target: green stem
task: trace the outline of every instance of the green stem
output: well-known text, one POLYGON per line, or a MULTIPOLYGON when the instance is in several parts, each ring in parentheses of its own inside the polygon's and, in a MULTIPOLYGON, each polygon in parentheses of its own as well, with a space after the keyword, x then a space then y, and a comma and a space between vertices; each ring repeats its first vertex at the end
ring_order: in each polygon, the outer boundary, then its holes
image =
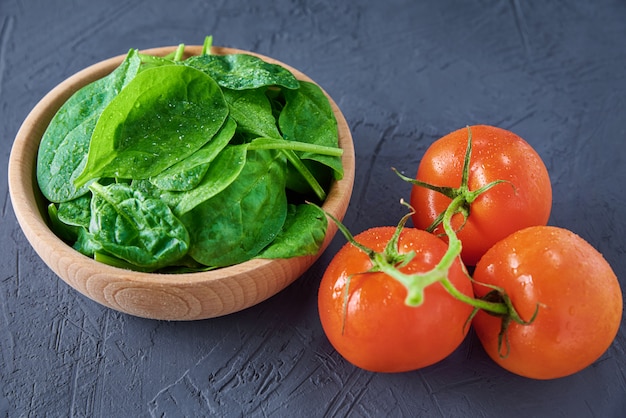
POLYGON ((468 296, 457 289, 448 277, 449 271, 455 260, 461 255, 462 245, 451 225, 451 220, 454 215, 462 211, 465 200, 463 196, 457 196, 450 204, 444 213, 442 219, 442 224, 448 238, 448 248, 438 264, 429 272, 408 275, 399 271, 395 265, 385 262, 383 257, 374 257, 376 269, 387 274, 401 283, 406 287, 408 294, 405 303, 410 306, 419 306, 423 301, 425 288, 432 284, 439 282, 453 297, 477 309, 483 310, 492 314, 505 316, 510 315, 517 317, 510 303, 502 302, 493 302, 468 296))
POLYGON ((250 143, 249 149, 279 149, 290 150, 300 152, 308 152, 323 155, 339 157, 343 155, 343 150, 340 148, 325 146, 307 143, 294 141, 281 140, 269 138, 257 138, 250 143))
POLYGON ((201 55, 210 55, 213 41, 213 37, 211 36, 206 36, 204 41, 202 51, 201 50, 201 55))
MULTIPOLYGON (((451 221, 453 216, 462 210, 463 206, 466 202, 465 196, 461 195, 454 198, 444 213, 442 220, 442 225, 448 239, 449 247, 447 252, 442 261, 443 262, 447 256, 460 256, 462 244, 452 226, 451 221)), ((510 310, 506 303, 491 302, 467 296, 458 290, 448 278, 446 274, 440 282, 449 293, 457 299, 470 305, 477 309, 484 310, 497 315, 508 315, 510 310)))
POLYGON ((487 311, 493 314, 500 315, 507 315, 509 312, 508 306, 504 303, 489 302, 484 300, 470 297, 459 291, 450 281, 446 276, 441 281, 442 286, 455 298, 472 306, 475 308, 487 311))
POLYGON ((409 306, 418 307, 424 302, 424 292, 425 288, 446 278, 449 266, 444 265, 446 260, 442 259, 438 265, 428 272, 407 275, 399 271, 395 265, 391 265, 377 257, 374 262, 375 267, 375 271, 379 271, 388 275, 404 285, 407 290, 407 296, 404 302, 409 306))
POLYGON ((458 194, 458 189, 456 188, 444 186, 438 186, 423 182, 417 179, 407 177, 394 168, 391 169, 403 180, 412 184, 416 186, 422 187, 442 194, 451 199, 454 199, 458 194))
POLYGON ((295 152, 306 152, 330 156, 340 157, 344 152, 341 148, 325 146, 295 141, 289 141, 282 139, 278 139, 263 137, 259 137, 250 142, 248 150, 258 150, 262 149, 271 150, 280 150, 294 167, 302 176, 309 185, 319 200, 322 201, 326 199, 326 193, 315 177, 295 152))
POLYGON ((182 44, 179 44, 177 49, 176 50, 173 60, 174 62, 178 62, 182 60, 184 52, 184 49, 185 45, 181 43, 182 44))
POLYGON ((315 194, 320 201, 324 201, 326 198, 326 193, 315 177, 310 171, 303 163, 293 150, 285 149, 279 150, 285 155, 287 159, 303 177, 312 189, 315 194))

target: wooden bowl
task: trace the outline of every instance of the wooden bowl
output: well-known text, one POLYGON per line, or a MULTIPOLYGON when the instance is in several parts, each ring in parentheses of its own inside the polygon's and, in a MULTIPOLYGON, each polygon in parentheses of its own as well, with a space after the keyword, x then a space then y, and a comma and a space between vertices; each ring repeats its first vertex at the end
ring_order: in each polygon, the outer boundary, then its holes
MULTIPOLYGON (((28 241, 49 268, 74 289, 97 302, 113 309, 140 317, 165 320, 195 320, 221 316, 253 306, 279 292, 303 274, 318 258, 326 248, 337 231, 336 225, 331 220, 322 247, 317 255, 275 260, 256 259, 232 266, 208 272, 181 274, 156 274, 136 272, 105 265, 81 254, 58 238, 48 226, 46 202, 38 188, 35 174, 37 153, 42 136, 54 114, 73 93, 85 85, 108 74, 121 63, 126 55, 120 55, 93 65, 79 72, 58 85, 39 102, 24 121, 17 135, 11 152, 8 170, 10 196, 17 219, 28 241)), ((332 184, 323 208, 341 220, 347 209, 352 192, 355 167, 354 150, 351 133, 344 117, 334 101, 329 97, 338 125, 340 146, 343 150, 344 178, 332 184)), ((266 61, 279 64, 290 70, 298 79, 313 81, 298 70, 268 57, 236 49, 213 47, 213 54, 246 53, 258 56, 266 61)), ((163 47, 142 51, 150 54, 162 56, 172 52, 176 47, 163 47)), ((186 55, 199 55, 201 46, 186 46, 186 55)))

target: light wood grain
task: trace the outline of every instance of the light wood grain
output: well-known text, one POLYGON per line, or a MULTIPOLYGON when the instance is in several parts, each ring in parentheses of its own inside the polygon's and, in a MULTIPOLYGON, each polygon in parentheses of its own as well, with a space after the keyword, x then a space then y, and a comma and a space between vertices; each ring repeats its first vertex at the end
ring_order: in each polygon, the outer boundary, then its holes
MULTIPOLYGON (((140 317, 167 320, 194 320, 216 317, 239 311, 265 300, 283 289, 303 274, 319 257, 327 247, 338 229, 331 221, 321 250, 317 255, 283 260, 253 260, 237 265, 209 272, 169 275, 134 272, 102 264, 75 251, 56 236, 47 225, 46 204, 36 185, 35 171, 37 150, 45 129, 60 106, 79 88, 109 73, 120 64, 125 56, 117 56, 86 68, 58 85, 39 102, 24 121, 13 144, 9 164, 9 184, 10 196, 17 219, 28 241, 51 270, 70 286, 96 302, 116 310, 140 317)), ((333 183, 323 208, 341 220, 346 213, 353 188, 355 167, 354 148, 350 131, 345 118, 334 101, 328 96, 338 123, 340 145, 343 150, 344 178, 333 183)), ((269 62, 277 63, 289 69, 298 79, 313 81, 298 70, 268 57, 236 49, 213 47, 212 53, 219 54, 243 52, 258 56, 269 62)), ((165 55, 174 50, 173 46, 143 51, 155 55, 165 55)), ((200 54, 201 46, 188 46, 185 50, 187 56, 200 54)))

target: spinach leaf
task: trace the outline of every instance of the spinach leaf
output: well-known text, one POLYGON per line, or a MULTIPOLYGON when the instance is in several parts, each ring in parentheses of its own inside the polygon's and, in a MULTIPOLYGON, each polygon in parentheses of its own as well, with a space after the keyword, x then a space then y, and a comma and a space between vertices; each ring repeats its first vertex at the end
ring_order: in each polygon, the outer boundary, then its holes
POLYGON ((40 189, 45 197, 52 202, 62 202, 71 200, 88 192, 87 186, 75 187, 74 181, 84 168, 90 140, 98 119, 105 108, 129 82, 137 74, 140 64, 136 50, 131 50, 120 66, 107 76, 85 86, 72 95, 61 107, 52 119, 42 138, 38 151, 37 166, 37 179, 40 189))
MULTIPOLYGON (((261 140, 267 144, 273 139, 277 149, 281 149, 295 171, 290 177, 302 178, 304 183, 321 200, 325 199, 326 193, 316 177, 301 160, 299 156, 293 151, 275 141, 286 143, 279 131, 277 126, 271 101, 263 89, 247 90, 242 91, 223 89, 225 98, 229 105, 231 115, 238 123, 238 131, 256 138, 254 142, 261 140)), ((308 155, 317 155, 312 152, 308 155)), ((334 149, 338 149, 336 143, 334 149)))
POLYGON ((276 85, 284 87, 288 89, 298 89, 298 82, 291 72, 279 65, 268 63, 257 57, 247 54, 228 54, 226 55, 204 55, 194 56, 182 61, 183 64, 200 70, 206 73, 216 80, 219 85, 226 88, 235 90, 254 89, 267 86, 276 85))
POLYGON ((159 196, 173 209, 174 213, 178 216, 188 212, 197 206, 221 192, 237 179, 245 166, 247 151, 247 144, 233 145, 228 146, 209 164, 207 172, 201 182, 193 189, 181 193, 165 192, 159 196))
POLYGON ((189 248, 189 235, 185 227, 179 219, 175 217, 167 205, 160 200, 147 197, 123 183, 115 183, 105 187, 95 182, 90 185, 93 196, 91 202, 91 219, 89 231, 93 238, 107 253, 140 267, 149 268, 159 268, 175 262, 184 256, 189 248))
POLYGON ((238 131, 257 137, 265 137, 282 139, 272 112, 272 107, 270 102, 263 89, 247 90, 243 91, 223 89, 224 97, 229 107, 230 115, 237 123, 238 131))
POLYGON ((54 203, 49 203, 47 208, 48 216, 50 221, 49 225, 51 229, 58 237, 67 242, 73 242, 77 239, 78 235, 78 228, 73 225, 69 225, 60 220, 58 214, 58 206, 54 203))
POLYGON ((73 183, 78 187, 94 178, 107 177, 138 179, 150 177, 192 154, 210 140, 223 124, 228 114, 228 108, 218 85, 204 73, 187 66, 167 65, 150 68, 139 73, 111 102, 102 113, 94 130, 90 144, 85 169, 73 183))
MULTIPOLYGON (((322 90, 315 84, 300 80, 300 88, 296 90, 288 90, 284 91, 286 102, 280 114, 278 123, 284 138, 288 140, 304 142, 331 147, 338 147, 338 137, 337 122, 329 102, 322 90)), ((331 168, 336 179, 341 179, 343 175, 343 167, 340 157, 310 152, 299 153, 300 159, 308 159, 319 162, 331 168)))
POLYGON ((67 202, 63 202, 58 205, 58 218, 67 225, 80 226, 88 229, 91 217, 91 194, 87 194, 67 202))
POLYGON ((249 152, 242 172, 233 183, 220 193, 195 208, 180 218, 190 232, 192 245, 188 253, 197 261, 208 266, 219 267, 240 263, 253 258, 276 237, 284 223, 287 211, 287 200, 285 190, 285 162, 282 154, 267 150, 258 150, 249 152))
POLYGON ((83 88, 68 100, 53 119, 39 150, 37 176, 42 190, 51 203, 48 208, 52 228, 79 251, 103 263, 136 270, 168 272, 203 271, 243 262, 252 258, 283 258, 317 254, 327 230, 326 217, 313 206, 289 203, 287 188, 325 200, 325 186, 343 175, 334 114, 323 91, 312 83, 300 82, 286 69, 245 54, 218 56, 208 55, 212 39, 207 37, 201 56, 183 60, 184 44, 167 57, 154 57, 131 50, 122 65, 107 77, 83 88))
POLYGON ((285 223, 281 231, 272 243, 259 254, 256 258, 288 258, 300 256, 316 254, 320 249, 326 234, 327 226, 327 219, 324 213, 318 208, 312 205, 306 204, 295 205, 290 204, 289 209, 285 223))
POLYGON ((209 167, 209 163, 217 156, 233 137, 237 126, 233 119, 229 117, 218 133, 206 144, 197 151, 181 161, 169 167, 157 175, 150 178, 150 182, 160 189, 168 191, 189 191, 196 187, 204 177, 209 167))
POLYGON ((62 202, 58 204, 51 203, 48 208, 48 213, 52 223, 52 228, 58 236, 68 242, 75 243, 75 248, 84 254, 89 256, 93 255, 93 251, 96 247, 99 248, 99 245, 94 245, 87 233, 89 227, 91 216, 91 194, 89 193, 67 202, 62 202))
POLYGON ((97 252, 102 251, 102 246, 95 240, 94 235, 90 233, 87 229, 83 228, 78 228, 78 237, 75 242, 73 246, 74 249, 89 257, 93 257, 97 252))

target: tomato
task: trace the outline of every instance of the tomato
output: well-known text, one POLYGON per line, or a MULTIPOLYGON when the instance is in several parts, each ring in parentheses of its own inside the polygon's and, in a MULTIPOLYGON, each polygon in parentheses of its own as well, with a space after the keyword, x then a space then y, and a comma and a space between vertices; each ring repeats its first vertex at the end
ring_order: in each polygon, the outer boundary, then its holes
MULTIPOLYGON (((551 379, 566 376, 579 371, 593 363, 608 349, 615 337, 621 321, 623 305, 621 289, 618 280, 610 266, 600 253, 581 237, 565 229, 549 226, 537 226, 520 230, 496 244, 482 258, 475 268, 474 279, 478 282, 498 286, 508 295, 515 309, 524 320, 530 319, 538 306, 537 314, 533 322, 525 326, 511 321, 505 333, 509 348, 508 355, 505 345, 498 351, 498 337, 501 327, 501 319, 481 311, 475 317, 472 323, 478 337, 489 356, 502 367, 516 374, 537 379, 551 379)), ((476 297, 483 297, 490 289, 475 283, 474 290, 476 297)))
MULTIPOLYGON (((439 282, 425 288, 423 303, 415 308, 404 303, 408 292, 402 283, 384 273, 366 273, 372 266, 369 256, 350 242, 338 252, 330 263, 321 281, 318 297, 319 316, 324 330, 331 344, 346 360, 365 370, 380 372, 400 372, 418 369, 438 362, 454 351, 462 342, 467 332, 466 322, 472 311, 471 306, 452 297, 439 282)), ((397 269, 408 274, 428 272, 440 261, 448 246, 440 239, 428 232, 411 228, 404 228, 399 236, 398 251, 403 254, 414 251, 416 256, 406 265, 397 269)), ((382 252, 394 233, 394 227, 376 227, 355 236, 357 242, 377 252, 382 252)), ((447 276, 458 290, 469 296, 473 296, 471 284, 457 256, 447 276)))
MULTIPOLYGON (((472 148, 468 180, 469 191, 475 191, 497 180, 505 180, 480 195, 471 203, 469 217, 463 226, 463 214, 453 216, 452 223, 463 245, 462 255, 463 263, 474 266, 483 254, 494 244, 517 230, 530 226, 547 224, 552 204, 552 191, 548 172, 541 158, 529 144, 516 134, 500 128, 484 125, 471 126, 472 148)), ((461 185, 464 160, 468 139, 468 127, 453 132, 437 140, 428 148, 419 165, 416 177, 420 181, 438 186, 457 187, 461 185)), ((427 229, 433 222, 450 204, 451 199, 441 193, 419 186, 413 186, 410 202, 417 212, 412 217, 415 228, 427 229)), ((434 231, 438 234, 444 233, 441 226, 434 231)))

